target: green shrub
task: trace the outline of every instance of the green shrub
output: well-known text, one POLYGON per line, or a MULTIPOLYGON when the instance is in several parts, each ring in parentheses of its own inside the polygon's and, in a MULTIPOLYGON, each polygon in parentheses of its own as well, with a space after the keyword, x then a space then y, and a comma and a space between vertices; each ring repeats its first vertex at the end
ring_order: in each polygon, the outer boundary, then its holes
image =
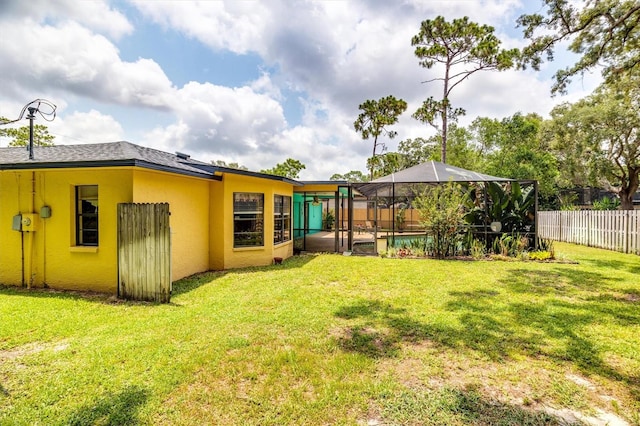
POLYGON ((592 206, 593 210, 597 210, 601 211, 606 210, 617 210, 620 206, 620 200, 617 198, 602 197, 604 198, 594 201, 592 206))
POLYGON ((516 233, 514 234, 502 234, 500 238, 495 238, 493 246, 493 252, 502 256, 515 257, 520 257, 526 252, 529 245, 529 239, 525 236, 516 233))
POLYGON ((425 228, 428 239, 425 252, 439 258, 457 255, 462 246, 465 213, 463 208, 465 197, 461 185, 452 182, 445 184, 427 187, 423 193, 414 200, 414 205, 419 212, 421 223, 425 228))
POLYGON ((484 242, 480 240, 474 238, 471 243, 470 246, 469 250, 470 254, 473 259, 478 260, 484 258, 486 255, 486 246, 484 242))
POLYGON ((538 238, 537 243, 537 250, 540 251, 545 251, 550 253, 550 258, 555 258, 555 256, 554 241, 550 239, 540 238, 538 238))
POLYGON ((544 261, 553 259, 552 253, 548 251, 534 251, 528 253, 528 258, 531 260, 544 261))

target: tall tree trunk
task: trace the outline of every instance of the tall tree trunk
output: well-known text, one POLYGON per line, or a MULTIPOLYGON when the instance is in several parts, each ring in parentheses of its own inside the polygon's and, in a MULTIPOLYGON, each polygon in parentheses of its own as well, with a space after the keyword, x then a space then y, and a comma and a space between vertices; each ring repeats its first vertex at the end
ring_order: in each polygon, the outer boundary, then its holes
POLYGON ((446 103, 444 106, 443 104, 442 119, 443 123, 442 132, 442 140, 441 155, 441 159, 442 163, 446 163, 446 158, 447 136, 447 108, 446 103))
POLYGON ((442 136, 441 159, 441 163, 446 163, 447 139, 448 112, 449 106, 448 94, 449 76, 450 66, 447 62, 445 69, 445 75, 443 87, 443 94, 442 117, 442 136))
POLYGON ((373 148, 371 165, 370 170, 370 180, 373 180, 374 178, 374 172, 375 162, 377 143, 377 135, 375 135, 374 140, 373 148))
POLYGON ((633 193, 628 193, 628 188, 622 188, 618 193, 618 195, 620 199, 620 209, 623 210, 632 210, 634 209, 632 200, 633 198, 633 193))
POLYGON ((619 199, 620 197, 621 206, 620 206, 622 210, 634 210, 633 201, 633 197, 638 189, 640 185, 640 170, 631 167, 627 170, 629 174, 629 180, 625 186, 624 181, 618 192, 619 199))

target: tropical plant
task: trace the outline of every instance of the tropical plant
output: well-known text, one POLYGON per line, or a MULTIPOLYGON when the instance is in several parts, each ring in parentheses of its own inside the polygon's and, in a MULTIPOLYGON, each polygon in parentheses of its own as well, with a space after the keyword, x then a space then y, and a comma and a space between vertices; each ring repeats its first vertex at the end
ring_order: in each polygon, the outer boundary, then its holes
POLYGON ((536 245, 538 249, 538 250, 547 251, 549 252, 554 253, 554 241, 550 239, 546 238, 542 238, 538 237, 537 243, 536 245))
POLYGON ((403 230, 406 218, 406 207, 404 206, 400 206, 396 212, 395 219, 395 225, 396 229, 401 230, 403 230))
POLYGON ((333 209, 330 209, 323 213, 323 222, 326 230, 332 230, 335 222, 335 218, 334 211, 333 209))
POLYGON ((478 226, 488 226, 494 222, 500 222, 501 230, 506 233, 519 232, 528 232, 533 224, 535 201, 535 191, 532 185, 523 190, 518 182, 511 182, 505 185, 495 182, 485 182, 487 198, 485 201, 480 193, 484 189, 478 186, 472 186, 468 192, 467 205, 469 209, 465 216, 467 223, 478 226))
POLYGON ((595 201, 594 201, 592 206, 593 210, 617 210, 621 204, 619 198, 614 198, 604 197, 600 199, 595 201))
POLYGON ((482 241, 478 239, 473 238, 470 243, 469 252, 472 258, 476 260, 482 259, 486 254, 486 244, 482 241))
POLYGON ((493 251, 496 254, 509 257, 520 258, 526 251, 529 246, 529 240, 528 238, 517 233, 509 234, 505 233, 500 236, 501 237, 494 240, 493 251))

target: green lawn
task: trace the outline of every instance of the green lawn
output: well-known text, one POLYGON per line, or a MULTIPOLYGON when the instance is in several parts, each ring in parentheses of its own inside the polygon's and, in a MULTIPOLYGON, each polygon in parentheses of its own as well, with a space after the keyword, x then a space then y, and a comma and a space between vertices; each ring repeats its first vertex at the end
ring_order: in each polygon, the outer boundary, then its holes
POLYGON ((614 415, 634 425, 640 424, 640 257, 564 244, 556 244, 556 251, 579 264, 487 261, 450 261, 372 258, 331 255, 295 257, 275 266, 201 275, 175 283, 171 305, 122 302, 101 296, 0 288, 0 425, 94 424, 254 424, 258 425, 304 424, 410 424, 564 424, 560 417, 614 415))

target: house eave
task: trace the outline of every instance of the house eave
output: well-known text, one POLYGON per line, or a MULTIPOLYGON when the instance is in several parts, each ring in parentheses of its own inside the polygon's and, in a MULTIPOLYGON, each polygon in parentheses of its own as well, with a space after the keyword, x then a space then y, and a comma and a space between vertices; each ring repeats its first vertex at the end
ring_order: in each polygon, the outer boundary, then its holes
POLYGON ((186 170, 135 159, 124 160, 87 161, 60 162, 31 162, 4 164, 0 164, 0 170, 22 170, 45 169, 60 169, 83 168, 121 167, 136 167, 190 176, 210 179, 220 181, 222 178, 211 173, 186 170))
POLYGON ((254 177, 259 178, 284 182, 296 187, 303 186, 302 182, 296 180, 281 176, 238 169, 216 166, 198 166, 210 170, 216 174, 216 176, 222 176, 216 173, 224 174, 234 174, 244 176, 254 177))

